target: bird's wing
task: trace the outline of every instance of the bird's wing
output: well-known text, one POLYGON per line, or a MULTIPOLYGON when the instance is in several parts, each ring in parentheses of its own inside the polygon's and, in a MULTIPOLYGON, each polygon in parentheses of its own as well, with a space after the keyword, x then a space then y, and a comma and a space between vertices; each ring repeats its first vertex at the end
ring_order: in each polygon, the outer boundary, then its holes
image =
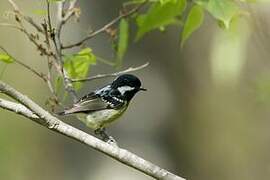
POLYGON ((92 112, 94 111, 101 110, 105 109, 110 108, 106 102, 98 95, 93 92, 83 97, 69 109, 66 109, 64 112, 65 115, 74 113, 87 112, 92 112))
POLYGON ((124 102, 120 100, 113 97, 108 96, 104 96, 102 97, 98 94, 95 92, 93 92, 83 97, 69 109, 65 110, 64 113, 65 115, 69 114, 78 113, 84 112, 87 113, 100 110, 109 109, 116 109, 124 105, 124 102))

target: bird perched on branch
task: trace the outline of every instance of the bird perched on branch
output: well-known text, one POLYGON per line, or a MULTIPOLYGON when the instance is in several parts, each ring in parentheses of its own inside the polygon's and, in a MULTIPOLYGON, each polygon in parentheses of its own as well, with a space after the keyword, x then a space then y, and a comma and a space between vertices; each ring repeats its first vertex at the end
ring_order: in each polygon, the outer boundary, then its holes
POLYGON ((114 141, 112 137, 107 135, 105 132, 105 128, 112 122, 119 118, 126 110, 130 102, 136 93, 140 91, 145 91, 147 90, 141 87, 141 81, 136 76, 129 74, 125 74, 118 77, 111 83, 84 96, 76 103, 70 108, 58 114, 61 115, 67 115, 76 114, 79 119, 92 129, 95 130, 95 133, 100 135, 106 141, 114 141))

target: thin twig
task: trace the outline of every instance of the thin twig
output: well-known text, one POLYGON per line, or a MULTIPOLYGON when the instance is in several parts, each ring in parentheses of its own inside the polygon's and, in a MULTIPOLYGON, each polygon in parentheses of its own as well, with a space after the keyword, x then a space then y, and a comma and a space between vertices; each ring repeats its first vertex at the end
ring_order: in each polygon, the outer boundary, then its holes
POLYGON ((0 49, 4 52, 10 57, 18 64, 22 66, 26 69, 30 71, 39 77, 44 81, 47 82, 47 80, 45 76, 41 73, 38 72, 32 68, 28 65, 27 65, 24 63, 20 61, 11 55, 4 47, 0 46, 0 49))
MULTIPOLYGON (((28 38, 37 48, 41 53, 46 55, 49 62, 50 57, 55 55, 49 50, 50 48, 50 40, 48 34, 47 27, 44 27, 44 31, 41 26, 36 23, 31 17, 26 16, 22 13, 17 5, 13 0, 9 0, 9 1, 12 6, 14 10, 15 15, 14 13, 15 18, 19 25, 20 26, 18 26, 11 24, 1 23, 0 25, 17 29, 24 33, 28 38), (23 19, 34 27, 39 32, 45 35, 45 42, 47 45, 48 51, 47 49, 43 47, 41 43, 39 43, 37 38, 32 34, 27 31, 22 22, 21 19, 23 19)), ((25 64, 13 57, 12 56, 12 55, 7 52, 7 50, 2 47, 0 47, 3 51, 11 57, 16 63, 21 65, 27 69, 31 71, 39 77, 41 77, 44 82, 46 83, 54 98, 55 99, 57 100, 57 97, 51 83, 51 77, 49 74, 46 78, 46 76, 38 72, 29 66, 25 64)), ((50 33, 51 31, 51 23, 49 23, 50 29, 50 33)), ((50 18, 48 14, 48 22, 49 20, 50 22, 50 18)), ((46 26, 46 21, 45 24, 46 26)))
POLYGON ((33 44, 37 47, 38 51, 40 51, 41 55, 45 54, 45 55, 50 56, 54 56, 56 55, 52 52, 48 50, 45 47, 44 48, 42 44, 38 42, 36 37, 32 34, 28 32, 21 22, 18 22, 21 28, 20 30, 24 33, 33 44))
POLYGON ((25 106, 33 114, 25 113, 20 109, 20 114, 49 129, 58 133, 62 134, 67 137, 71 138, 94 149, 107 155, 120 162, 156 179, 169 180, 185 180, 185 179, 170 172, 128 151, 128 150, 113 146, 98 139, 93 136, 86 133, 63 122, 57 118, 52 115, 30 99, 2 81, 0 81, 0 91, 21 103, 17 108, 14 102, 10 107, 6 102, 0 101, 0 107, 7 109, 14 112, 18 111, 18 107, 21 107, 21 104, 25 106), (41 118, 38 118, 31 116, 34 114, 41 118))
POLYGON ((53 33, 52 30, 51 16, 50 13, 50 1, 48 0, 46 0, 47 6, 47 17, 49 29, 49 33, 53 33))
POLYGON ((16 3, 12 0, 8 0, 9 2, 13 7, 14 11, 20 12, 19 11, 19 9, 16 3))
POLYGON ((13 8, 15 13, 19 15, 27 22, 33 26, 38 32, 43 33, 44 33, 41 26, 35 22, 32 18, 23 14, 20 10, 17 4, 12 0, 8 0, 10 4, 11 4, 13 8))
POLYGON ((52 94, 53 98, 59 102, 56 94, 51 83, 50 76, 45 76, 44 74, 40 73, 28 65, 24 63, 21 61, 20 61, 10 54, 4 47, 0 46, 0 49, 11 58, 15 61, 14 62, 20 65, 26 69, 33 73, 43 80, 47 85, 52 94))
POLYGON ((148 66, 149 64, 149 62, 146 63, 140 66, 136 67, 135 68, 131 67, 125 70, 114 73, 103 74, 99 74, 94 76, 89 77, 80 79, 73 79, 70 81, 75 82, 80 82, 89 81, 97 79, 105 78, 110 77, 115 77, 123 74, 132 72, 140 70, 148 66))
POLYGON ((46 35, 46 32, 44 32, 41 26, 34 21, 31 17, 27 16, 24 15, 20 10, 16 3, 12 0, 8 0, 9 2, 12 6, 14 10, 15 15, 14 13, 15 18, 19 25, 19 28, 15 26, 8 26, 16 28, 23 32, 28 38, 38 49, 41 53, 49 56, 53 56, 55 55, 51 52, 47 51, 48 50, 41 45, 43 44, 38 43, 33 34, 29 33, 24 26, 21 20, 21 18, 23 19, 30 24, 39 32, 46 35))
POLYGON ((145 2, 135 7, 129 11, 121 14, 102 27, 95 31, 94 31, 84 38, 76 43, 64 46, 63 45, 63 49, 67 49, 82 45, 83 43, 92 38, 101 33, 106 32, 106 30, 118 22, 123 18, 127 17, 135 13, 146 4, 147 1, 145 1, 145 2))
MULTIPOLYGON (((47 8, 47 18, 48 26, 45 20, 43 26, 45 34, 45 40, 47 47, 47 48, 51 50, 50 39, 51 36, 53 32, 52 27, 50 11, 50 4, 49 0, 46 0, 47 8)), ((57 65, 56 63, 52 61, 50 56, 47 56, 48 71, 47 76, 47 83, 48 87, 52 94, 54 99, 59 103, 59 101, 56 93, 53 87, 52 82, 52 65, 54 64, 55 67, 57 67, 57 65)))
POLYGON ((62 20, 64 25, 75 13, 75 6, 77 2, 77 0, 70 0, 69 4, 69 8, 68 8, 66 13, 64 13, 64 16, 62 20))
POLYGON ((22 15, 23 19, 33 26, 34 27, 35 27, 37 31, 43 34, 46 33, 42 31, 42 27, 35 22, 31 17, 27 16, 26 16, 20 13, 20 15, 22 15))
POLYGON ((96 60, 99 61, 104 64, 111 66, 115 66, 115 62, 112 62, 101 57, 97 56, 96 55, 96 60))
POLYGON ((67 73, 64 68, 64 63, 62 57, 62 49, 61 36, 61 32, 63 25, 64 23, 65 25, 64 12, 64 1, 60 1, 57 5, 57 23, 56 32, 55 36, 53 40, 54 43, 57 56, 56 55, 61 71, 60 75, 61 74, 64 80, 64 85, 65 89, 71 96, 73 100, 73 102, 76 102, 78 99, 77 95, 69 78, 67 73))

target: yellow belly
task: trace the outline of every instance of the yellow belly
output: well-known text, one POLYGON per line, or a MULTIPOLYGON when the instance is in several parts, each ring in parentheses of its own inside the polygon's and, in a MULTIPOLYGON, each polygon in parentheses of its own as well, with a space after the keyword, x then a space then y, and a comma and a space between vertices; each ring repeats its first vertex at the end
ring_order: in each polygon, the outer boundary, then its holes
POLYGON ((90 128, 95 130, 101 128, 108 126, 109 124, 117 119, 124 113, 127 108, 127 106, 119 110, 109 109, 105 110, 97 111, 87 114, 81 114, 83 113, 77 114, 78 119, 82 121, 84 123, 90 128))

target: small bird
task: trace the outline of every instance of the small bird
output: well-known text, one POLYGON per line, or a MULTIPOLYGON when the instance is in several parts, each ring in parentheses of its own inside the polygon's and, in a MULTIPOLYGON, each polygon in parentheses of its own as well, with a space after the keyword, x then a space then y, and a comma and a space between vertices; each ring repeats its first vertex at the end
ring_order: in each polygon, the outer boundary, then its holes
POLYGON ((129 74, 124 74, 116 78, 112 83, 107 85, 92 92, 84 96, 70 108, 65 110, 58 115, 67 115, 76 114, 79 120, 85 123, 91 129, 95 130, 95 133, 101 135, 104 141, 114 141, 112 137, 107 135, 105 132, 105 128, 112 122, 119 118, 126 110, 130 102, 136 93, 140 91, 145 91, 147 90, 141 87, 141 81, 136 76, 129 74))

